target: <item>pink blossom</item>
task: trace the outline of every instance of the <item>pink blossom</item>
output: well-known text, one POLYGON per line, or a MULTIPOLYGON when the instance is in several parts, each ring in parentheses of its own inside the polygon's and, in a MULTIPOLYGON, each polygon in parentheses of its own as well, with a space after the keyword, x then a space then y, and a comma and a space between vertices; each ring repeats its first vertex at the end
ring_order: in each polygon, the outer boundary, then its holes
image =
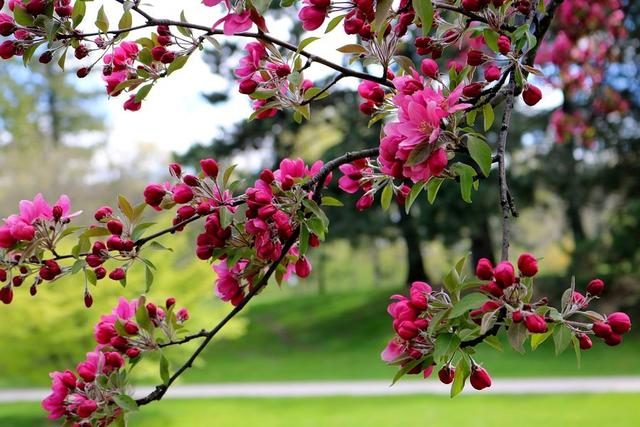
POLYGON ((250 11, 244 11, 240 13, 229 13, 224 17, 220 19, 214 24, 212 28, 214 29, 222 23, 223 23, 223 31, 225 35, 231 35, 239 33, 248 30, 252 27, 253 23, 250 11))
POLYGON ((218 277, 216 281, 216 286, 215 293, 222 301, 238 301, 238 297, 241 301, 243 294, 240 285, 240 275, 247 263, 247 261, 241 261, 237 263, 230 269, 227 266, 226 261, 224 261, 219 264, 213 266, 214 271, 217 273, 218 277))
POLYGON ((404 352, 404 345, 398 340, 395 338, 390 341, 381 354, 381 359, 386 362, 389 363, 393 362, 399 358, 404 352))

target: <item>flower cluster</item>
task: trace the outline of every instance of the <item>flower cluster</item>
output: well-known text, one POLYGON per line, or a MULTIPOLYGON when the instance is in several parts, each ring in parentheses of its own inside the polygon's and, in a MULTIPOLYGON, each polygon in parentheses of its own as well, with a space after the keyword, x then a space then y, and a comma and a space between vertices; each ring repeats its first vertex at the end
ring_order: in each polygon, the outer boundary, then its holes
POLYGON ((170 344, 184 328, 183 323, 190 317, 185 307, 175 311, 175 298, 167 298, 164 310, 152 303, 145 304, 145 298, 141 298, 129 301, 121 297, 119 302, 110 315, 102 316, 94 331, 97 346, 95 350, 87 354, 87 359, 76 366, 76 373, 69 370, 62 372, 52 372, 52 393, 42 401, 42 407, 49 412, 49 419, 63 418, 69 423, 80 427, 87 426, 106 426, 137 405, 129 395, 125 357, 137 361, 143 353, 158 350, 161 344, 170 344))
MULTIPOLYGON (((436 292, 425 282, 412 282, 408 296, 394 295, 388 308, 396 335, 381 354, 383 361, 401 367, 398 375, 423 373, 425 379, 437 367, 439 379, 446 384, 451 384, 458 375, 463 383, 468 377, 472 386, 478 390, 491 386, 491 377, 474 359, 470 348, 486 340, 494 339, 500 328, 505 327, 511 346, 518 351, 522 351, 524 342, 531 336, 533 349, 553 334, 557 353, 573 343, 575 351, 588 350, 592 346, 590 334, 600 338, 608 345, 613 346, 622 342, 622 335, 630 331, 631 323, 628 314, 617 312, 606 316, 588 309, 590 302, 600 296, 605 288, 601 279, 593 279, 586 287, 586 296, 575 290, 573 285, 563 294, 561 310, 549 306, 546 297, 532 303, 533 278, 538 272, 538 262, 531 254, 525 253, 518 257, 517 268, 508 261, 503 261, 494 267, 488 259, 481 259, 476 266, 474 278, 463 276, 464 259, 460 260, 445 279, 445 289, 436 292), (461 295, 463 289, 468 292, 461 295)), ((452 388, 453 396, 463 388, 452 388)))
POLYGON ((287 58, 279 53, 273 46, 269 46, 269 52, 264 42, 252 42, 245 45, 246 55, 240 59, 239 65, 235 70, 236 76, 240 79, 239 86, 239 92, 249 96, 253 99, 254 114, 256 118, 261 119, 272 117, 276 114, 278 109, 285 109, 301 105, 305 100, 305 95, 309 89, 314 87, 313 82, 302 78, 299 65, 290 65, 287 58), (292 74, 295 68, 296 73, 292 74))
MULTIPOLYGON (((234 197, 231 192, 228 172, 222 177, 215 159, 202 159, 200 163, 202 173, 198 176, 183 173, 180 165, 174 164, 170 167, 171 174, 180 182, 176 184, 149 184, 144 191, 146 204, 158 209, 169 209, 180 204, 174 223, 179 231, 182 223, 197 215, 206 218, 203 232, 197 236, 196 255, 203 260, 222 261, 212 266, 218 276, 216 283, 216 294, 223 300, 238 304, 255 281, 262 276, 270 264, 282 258, 281 268, 276 276, 281 281, 294 271, 300 278, 310 275, 311 265, 299 246, 293 246, 286 254, 282 253, 285 242, 292 238, 295 230, 308 223, 311 231, 305 244, 313 247, 319 245, 318 233, 324 233, 324 225, 318 226, 316 221, 300 213, 311 208, 316 214, 320 212, 308 191, 302 186, 320 170, 322 162, 318 161, 308 168, 301 159, 284 159, 276 171, 266 169, 260 173, 259 179, 240 196, 234 197)), ((331 178, 330 174, 322 185, 328 185, 331 178)))
POLYGON ((104 352, 96 350, 87 354, 86 360, 78 364, 75 373, 70 370, 62 372, 56 371, 51 373, 52 383, 52 392, 42 402, 42 406, 49 414, 48 418, 52 420, 63 418, 70 425, 81 427, 94 425, 107 426, 123 414, 123 408, 117 403, 130 402, 135 403, 128 394, 129 392, 123 368, 126 362, 118 352, 104 352))
POLYGON ((7 282, 0 290, 0 300, 7 305, 13 300, 13 287, 20 287, 30 276, 35 277, 29 291, 34 296, 37 292, 37 286, 43 281, 53 281, 69 271, 62 267, 53 259, 45 259, 44 253, 54 254, 57 242, 67 234, 66 230, 71 220, 82 212, 70 212, 70 199, 65 195, 61 196, 52 207, 41 194, 37 194, 33 201, 23 200, 19 203, 19 214, 13 214, 6 218, 0 228, 0 282, 7 282))

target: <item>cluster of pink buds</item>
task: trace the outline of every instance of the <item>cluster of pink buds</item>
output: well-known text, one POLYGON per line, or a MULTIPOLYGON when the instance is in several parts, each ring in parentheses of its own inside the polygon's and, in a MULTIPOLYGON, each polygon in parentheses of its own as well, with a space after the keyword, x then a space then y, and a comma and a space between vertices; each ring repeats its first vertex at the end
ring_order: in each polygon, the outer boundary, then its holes
POLYGON ((56 371, 51 373, 52 383, 52 392, 42 402, 42 406, 49 414, 48 418, 52 420, 63 418, 68 425, 76 427, 107 426, 123 414, 123 399, 135 406, 135 402, 128 394, 128 389, 123 368, 126 362, 118 352, 101 351, 97 350, 87 354, 86 360, 78 364, 75 373, 70 370, 62 372, 56 371))
POLYGON ((110 315, 102 316, 94 331, 97 347, 93 352, 87 354, 87 359, 76 366, 76 373, 69 370, 62 372, 52 372, 52 393, 42 401, 42 406, 50 413, 49 419, 64 418, 71 425, 79 427, 92 426, 107 426, 121 415, 123 411, 130 410, 135 406, 135 402, 128 394, 127 375, 124 369, 126 357, 131 360, 139 358, 142 353, 157 350, 161 344, 170 344, 184 328, 183 323, 189 319, 189 313, 184 307, 176 311, 175 298, 168 298, 163 309, 152 303, 145 304, 145 298, 129 301, 121 297, 117 306, 110 315))
POLYGON ((0 288, 0 301, 8 305, 13 299, 13 288, 21 286, 31 276, 35 277, 30 287, 30 294, 34 296, 37 292, 37 286, 44 281, 53 281, 67 272, 55 259, 44 259, 43 254, 47 251, 54 256, 56 246, 60 239, 64 237, 66 229, 72 218, 78 216, 81 212, 70 213, 70 201, 66 195, 61 196, 52 208, 42 195, 38 194, 32 201, 22 200, 19 204, 19 214, 11 215, 5 219, 0 229, 0 283, 7 283, 0 288))
POLYGON ((145 304, 144 298, 130 301, 120 297, 118 305, 110 315, 102 316, 94 331, 96 341, 100 350, 107 349, 121 353, 131 359, 135 359, 143 352, 157 350, 159 343, 170 342, 176 338, 177 334, 183 327, 183 323, 189 319, 189 314, 186 308, 176 310, 175 306, 176 300, 172 298, 167 298, 164 309, 152 303, 145 304), (160 331, 162 336, 156 337, 156 331, 160 331))
MULTIPOLYGON (((312 204, 310 191, 302 189, 302 185, 321 169, 322 162, 316 162, 309 169, 301 159, 284 159, 277 171, 266 169, 260 173, 258 180, 239 197, 233 197, 229 187, 229 175, 220 173, 217 162, 213 159, 204 159, 200 161, 201 171, 199 176, 183 173, 181 166, 176 164, 170 166, 171 175, 181 182, 174 184, 149 184, 144 191, 146 203, 157 209, 169 209, 180 204, 174 222, 177 232, 183 228, 182 223, 197 215, 206 218, 203 232, 197 236, 196 253, 201 260, 221 260, 212 267, 217 272, 216 293, 222 300, 238 304, 257 277, 272 263, 279 259, 285 242, 292 237, 301 220, 297 215, 304 203, 312 204), (246 209, 238 210, 240 204, 246 205, 246 209)), ((284 267, 280 279, 286 278, 292 271, 300 277, 307 277, 311 271, 310 263, 297 247, 292 247, 282 263, 284 267)), ((316 234, 310 232, 308 244, 313 248, 321 242, 316 234)), ((331 178, 330 174, 323 184, 328 185, 331 178)))
MULTIPOLYGON (((298 105, 304 101, 304 93, 315 85, 308 79, 291 80, 292 68, 287 62, 286 58, 277 53, 274 48, 269 49, 271 56, 262 42, 251 42, 245 46, 246 54, 240 61, 239 65, 235 70, 236 76, 240 78, 239 87, 239 92, 248 95, 254 100, 253 107, 256 112, 255 117, 261 119, 272 117, 276 114, 278 109, 298 105)), ((300 72, 294 75, 299 76, 300 72)))

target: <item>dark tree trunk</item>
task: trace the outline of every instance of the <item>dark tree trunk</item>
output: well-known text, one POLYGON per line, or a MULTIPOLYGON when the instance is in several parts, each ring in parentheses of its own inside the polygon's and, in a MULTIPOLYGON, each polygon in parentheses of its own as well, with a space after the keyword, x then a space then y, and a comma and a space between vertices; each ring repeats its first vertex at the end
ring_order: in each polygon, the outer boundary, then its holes
POLYGON ((472 230, 471 239, 472 266, 476 266, 480 258, 487 258, 495 265, 495 259, 493 251, 493 245, 488 218, 485 216, 482 220, 481 224, 475 229, 472 230))
POLYGON ((415 281, 429 281, 424 265, 420 239, 415 221, 415 219, 410 215, 406 214, 403 207, 400 208, 401 217, 399 223, 406 246, 407 250, 407 263, 408 268, 407 272, 406 283, 409 284, 415 281))

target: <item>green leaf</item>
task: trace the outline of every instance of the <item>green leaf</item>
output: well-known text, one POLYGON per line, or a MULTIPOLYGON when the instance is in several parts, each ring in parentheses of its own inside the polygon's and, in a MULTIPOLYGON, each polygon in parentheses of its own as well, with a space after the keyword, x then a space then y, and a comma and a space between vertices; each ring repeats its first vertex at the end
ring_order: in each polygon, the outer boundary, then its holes
POLYGON ((391 11, 391 7, 394 0, 378 0, 376 3, 375 17, 371 27, 374 32, 381 30, 381 25, 385 22, 391 11))
POLYGON ((573 346, 577 361, 577 366, 579 370, 581 366, 581 350, 579 340, 576 336, 572 336, 572 340, 573 346))
POLYGON ((536 350, 539 345, 541 344, 549 338, 553 332, 553 330, 550 330, 545 333, 540 333, 532 334, 531 337, 531 346, 532 350, 536 350))
POLYGON ((498 34, 493 30, 489 28, 488 28, 483 31, 483 36, 484 40, 487 45, 492 51, 496 52, 500 51, 497 43, 498 38, 498 34))
POLYGON ((309 239, 310 235, 309 232, 308 227, 303 224, 300 228, 299 245, 299 250, 300 256, 301 256, 305 255, 308 249, 309 245, 309 239))
POLYGON ((423 362, 423 359, 415 359, 417 360, 413 360, 405 365, 399 370, 397 371, 392 380, 391 386, 392 385, 393 385, 408 372, 423 362))
POLYGON ((310 211, 319 219, 320 219, 325 230, 329 224, 329 220, 323 210, 318 206, 316 202, 310 199, 303 199, 302 204, 310 211))
POLYGON ((493 124, 494 120, 494 113, 493 108, 490 103, 488 103, 483 106, 484 131, 485 130, 486 131, 490 129, 493 124))
POLYGON ((436 198, 438 192, 441 186, 444 181, 444 178, 432 177, 428 181, 427 185, 428 203, 433 204, 436 198))
POLYGON ((268 9, 271 2, 271 0, 252 0, 252 2, 255 8, 260 15, 264 15, 264 14, 268 9))
POLYGON ((449 313, 450 309, 444 309, 446 310, 441 310, 436 313, 432 318, 427 329, 427 333, 431 335, 436 332, 436 331, 442 320, 446 318, 449 313))
POLYGON ((366 53, 366 49, 362 46, 357 44, 348 44, 335 49, 338 51, 344 53, 351 53, 355 54, 366 53))
POLYGON ((320 39, 320 37, 308 37, 300 42, 296 51, 296 54, 300 53, 306 47, 315 41, 320 39))
POLYGON ((461 284, 459 275, 455 269, 451 269, 444 279, 444 286, 449 292, 453 294, 457 292, 461 284))
POLYGON ((482 172, 485 176, 489 175, 492 163, 492 151, 490 146, 486 142, 479 138, 469 135, 467 145, 470 155, 474 161, 478 164, 482 172))
POLYGON ((327 196, 323 196, 321 200, 321 205, 326 206, 332 206, 341 207, 345 205, 339 200, 335 198, 327 196))
POLYGON ((86 261, 83 259, 77 259, 72 266, 70 272, 71 274, 75 274, 82 270, 85 265, 86 265, 86 261))
POLYGON ((124 13, 120 19, 118 24, 118 28, 121 30, 131 28, 132 24, 132 16, 131 12, 127 10, 124 13))
POLYGON ((160 361, 160 376, 163 383, 163 384, 167 385, 170 379, 169 368, 169 363, 168 359, 163 355, 165 354, 161 354, 160 361))
POLYGON ((489 299, 486 295, 477 292, 468 294, 461 298, 459 302, 454 305, 449 316, 450 318, 454 318, 464 314, 471 310, 479 308, 481 305, 489 299))
POLYGON ((456 263, 454 268, 458 273, 460 275, 462 274, 464 266, 470 254, 469 252, 468 254, 460 258, 456 263))
POLYGON ((381 205, 384 210, 388 210, 390 206, 393 194, 393 185, 394 184, 391 183, 387 184, 382 192, 381 197, 381 205))
POLYGON ((149 266, 145 266, 145 293, 149 292, 154 280, 154 275, 152 270, 149 266))
POLYGON ((122 195, 118 195, 118 204, 119 208, 124 215, 129 219, 131 220, 133 218, 134 214, 134 210, 131 204, 126 197, 122 195))
POLYGON ((226 188, 231 177, 233 173, 237 166, 238 165, 234 164, 227 168, 224 173, 223 176, 222 184, 224 188, 226 188))
POLYGON ((453 354, 458 350, 460 343, 460 339, 456 334, 448 333, 444 333, 438 335, 436 339, 435 347, 433 355, 434 361, 438 364, 443 363, 450 359, 453 354))
POLYGON ((553 338, 555 346, 555 354, 558 355, 564 351, 571 342, 573 335, 572 331, 565 325, 559 325, 553 329, 553 338))
POLYGON ((325 34, 330 32, 335 28, 336 28, 339 23, 344 19, 346 15, 339 15, 330 20, 325 31, 325 34))
POLYGON ((413 6, 416 13, 420 18, 422 25, 422 31, 423 35, 428 35, 431 29, 433 22, 433 14, 434 16, 432 0, 412 0, 413 6))
POLYGON ((409 213, 411 207, 418 196, 425 186, 427 182, 419 182, 415 184, 414 184, 405 202, 405 213, 409 213))
POLYGON ((502 342, 495 336, 487 336, 483 341, 483 342, 492 347, 498 351, 502 352, 503 350, 502 342))
POLYGON ((167 76, 180 69, 184 67, 184 66, 187 62, 190 56, 186 55, 181 55, 176 57, 172 63, 168 66, 167 71, 167 76))
POLYGON ((451 169, 456 173, 460 180, 460 185, 461 195, 463 200, 468 203, 472 203, 471 196, 471 191, 473 187, 474 178, 477 174, 474 168, 469 165, 462 163, 458 162, 453 165, 451 169))
POLYGON ((470 374, 470 367, 465 355, 464 354, 456 365, 455 369, 454 380, 451 387, 450 396, 454 397, 460 393, 463 389, 466 381, 470 374))
POLYGON ((101 6, 98 12, 98 14, 95 22, 95 26, 104 33, 108 32, 109 28, 109 21, 107 16, 104 10, 104 6, 101 6))
POLYGON ((97 278, 95 273, 94 270, 90 269, 85 269, 84 272, 85 272, 85 276, 88 282, 94 286, 98 285, 97 284, 97 278))
POLYGON ((167 247, 156 241, 153 241, 148 244, 149 249, 164 251, 168 251, 173 252, 173 249, 167 247))
POLYGON ((24 9, 20 7, 14 7, 13 14, 14 19, 16 23, 22 26, 34 26, 34 17, 31 15, 24 9))
POLYGON ((138 410, 138 406, 135 400, 131 396, 124 394, 118 394, 113 396, 114 401, 118 406, 126 411, 130 412, 134 412, 138 410))
MULTIPOLYGON (((86 5, 84 0, 79 0, 74 3, 73 9, 71 17, 73 26, 76 27, 82 22, 86 13, 86 5)), ((16 12, 14 9, 14 17, 16 12)))
POLYGON ((140 88, 136 94, 135 98, 135 102, 139 103, 145 99, 149 93, 153 86, 153 82, 140 88))
POLYGON ((513 349, 521 353, 525 352, 523 345, 527 337, 527 330, 524 323, 513 323, 508 329, 507 334, 508 340, 513 349))

